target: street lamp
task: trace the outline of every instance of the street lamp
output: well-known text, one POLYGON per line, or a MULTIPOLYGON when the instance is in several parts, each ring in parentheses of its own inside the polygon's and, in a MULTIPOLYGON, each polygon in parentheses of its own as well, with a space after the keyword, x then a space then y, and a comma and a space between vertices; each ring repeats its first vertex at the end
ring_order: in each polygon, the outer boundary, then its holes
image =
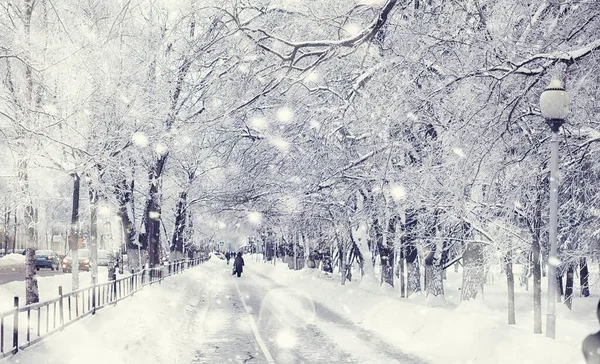
POLYGON ((548 261, 548 284, 546 337, 555 339, 556 325, 556 292, 557 286, 556 271, 556 267, 558 263, 557 254, 557 231, 558 209, 558 171, 559 131, 569 112, 569 97, 568 93, 564 88, 562 81, 554 77, 547 87, 542 93, 540 97, 540 108, 542 115, 546 120, 551 129, 552 134, 551 139, 551 161, 550 184, 550 214, 549 235, 550 249, 548 261))

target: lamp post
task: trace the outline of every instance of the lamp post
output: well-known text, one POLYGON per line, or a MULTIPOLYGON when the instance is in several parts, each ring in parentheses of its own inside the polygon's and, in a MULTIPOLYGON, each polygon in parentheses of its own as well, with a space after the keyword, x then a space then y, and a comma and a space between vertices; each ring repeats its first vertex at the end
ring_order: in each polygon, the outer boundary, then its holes
POLYGON ((547 87, 542 93, 540 97, 540 108, 542 115, 550 127, 552 133, 551 140, 550 199, 550 211, 549 236, 550 250, 548 260, 548 283, 546 337, 555 339, 556 325, 556 291, 557 287, 556 268, 558 261, 556 256, 557 252, 557 231, 558 209, 558 171, 559 131, 564 122, 569 112, 569 96, 563 85, 562 81, 554 77, 547 87))

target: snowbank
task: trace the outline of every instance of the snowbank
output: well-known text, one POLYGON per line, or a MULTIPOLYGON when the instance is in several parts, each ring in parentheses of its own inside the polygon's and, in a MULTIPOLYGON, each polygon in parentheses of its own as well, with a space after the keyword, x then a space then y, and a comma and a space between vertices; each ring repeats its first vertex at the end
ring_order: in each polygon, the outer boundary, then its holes
POLYGON ((0 258, 0 270, 1 268, 12 267, 24 267, 25 263, 25 256, 21 254, 17 254, 11 253, 0 258))

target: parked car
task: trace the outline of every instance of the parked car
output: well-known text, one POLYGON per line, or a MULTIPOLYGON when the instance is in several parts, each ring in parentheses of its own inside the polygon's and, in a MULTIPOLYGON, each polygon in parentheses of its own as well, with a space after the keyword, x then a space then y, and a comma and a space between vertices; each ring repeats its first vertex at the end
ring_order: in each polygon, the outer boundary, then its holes
MULTIPOLYGON (((90 271, 90 253, 89 249, 78 249, 79 271, 90 271)), ((72 272, 72 250, 70 250, 67 255, 62 262, 62 266, 63 272, 72 272)))
POLYGON ((217 258, 221 260, 225 260, 225 255, 220 252, 212 252, 211 254, 217 258))
POLYGON ((97 255, 97 265, 100 266, 108 266, 109 260, 108 251, 106 250, 98 250, 97 255))
POLYGON ((52 270, 59 270, 60 262, 59 257, 54 251, 50 250, 36 250, 35 255, 35 264, 37 271, 41 268, 49 268, 52 270))

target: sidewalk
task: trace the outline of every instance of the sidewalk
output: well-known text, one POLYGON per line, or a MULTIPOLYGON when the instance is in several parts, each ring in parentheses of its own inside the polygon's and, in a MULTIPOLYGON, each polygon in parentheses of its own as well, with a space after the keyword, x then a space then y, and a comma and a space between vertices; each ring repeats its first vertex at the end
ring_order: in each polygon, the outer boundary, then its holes
POLYGON ((191 348, 196 346, 201 337, 198 331, 204 319, 204 310, 203 295, 211 281, 203 264, 162 281, 146 287, 126 300, 120 302, 115 306, 107 307, 39 343, 8 358, 7 363, 61 364, 135 364, 139 363, 172 364, 190 364, 195 356, 191 348))

